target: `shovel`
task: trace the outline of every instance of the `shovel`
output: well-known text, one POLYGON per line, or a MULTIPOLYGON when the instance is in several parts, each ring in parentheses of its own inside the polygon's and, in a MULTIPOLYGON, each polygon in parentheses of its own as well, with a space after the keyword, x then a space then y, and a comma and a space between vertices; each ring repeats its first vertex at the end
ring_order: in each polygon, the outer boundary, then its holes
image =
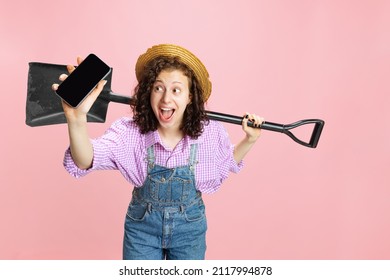
MULTIPOLYGON (((60 75, 68 72, 65 65, 52 64, 35 62, 29 62, 26 109, 26 124, 31 127, 48 125, 66 123, 66 119, 62 107, 61 98, 56 95, 51 88, 52 84, 57 82, 60 75)), ((316 148, 325 122, 319 119, 305 119, 289 124, 279 124, 266 121, 261 125, 261 129, 277 132, 285 134, 298 143, 304 146, 312 148, 316 148), (309 141, 305 142, 294 135, 290 130, 308 124, 315 124, 309 141)), ((132 98, 115 94, 111 91, 112 69, 105 79, 107 82, 102 91, 87 115, 87 122, 105 123, 109 101, 130 105, 132 98)), ((206 111, 209 119, 240 125, 242 124, 243 117, 220 113, 216 112, 206 111)), ((252 122, 248 121, 248 126, 255 126, 252 122)))

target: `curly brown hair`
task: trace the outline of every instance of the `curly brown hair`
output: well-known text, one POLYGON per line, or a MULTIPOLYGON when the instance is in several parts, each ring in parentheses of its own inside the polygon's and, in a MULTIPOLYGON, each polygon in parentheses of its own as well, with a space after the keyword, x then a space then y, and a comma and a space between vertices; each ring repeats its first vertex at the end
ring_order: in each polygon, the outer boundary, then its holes
POLYGON ((194 139, 196 139, 202 134, 204 126, 209 121, 205 110, 205 105, 203 99, 203 90, 200 85, 193 72, 189 67, 180 61, 180 57, 169 57, 161 56, 152 60, 146 65, 141 78, 138 84, 135 88, 134 92, 132 108, 134 121, 139 128, 141 133, 143 134, 154 131, 158 128, 158 121, 152 109, 150 102, 150 98, 154 83, 162 70, 180 70, 185 76, 189 78, 189 88, 191 96, 191 102, 187 107, 184 113, 183 120, 180 128, 185 134, 194 139))

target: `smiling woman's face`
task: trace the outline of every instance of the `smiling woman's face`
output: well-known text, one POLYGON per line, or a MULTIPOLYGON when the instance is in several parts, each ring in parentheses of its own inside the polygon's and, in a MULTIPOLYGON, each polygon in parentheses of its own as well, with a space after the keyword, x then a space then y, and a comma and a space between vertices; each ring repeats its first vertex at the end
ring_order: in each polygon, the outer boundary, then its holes
POLYGON ((179 132, 182 122, 184 113, 188 104, 191 102, 191 95, 189 89, 189 78, 183 74, 183 72, 179 70, 162 70, 158 76, 153 86, 150 100, 152 109, 159 123, 158 129, 165 131, 179 132))

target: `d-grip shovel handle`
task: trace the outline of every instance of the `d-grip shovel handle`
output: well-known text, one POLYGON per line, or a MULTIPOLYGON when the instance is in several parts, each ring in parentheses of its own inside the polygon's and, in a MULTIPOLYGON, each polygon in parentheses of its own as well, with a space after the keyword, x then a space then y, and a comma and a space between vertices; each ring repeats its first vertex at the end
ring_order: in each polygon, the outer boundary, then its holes
MULTIPOLYGON (((321 135, 322 130, 325 123, 323 120, 317 119, 307 119, 301 120, 288 125, 274 123, 270 122, 265 122, 261 125, 261 129, 284 133, 294 140, 296 142, 304 146, 312 148, 316 148, 321 135), (314 123, 315 125, 309 142, 305 142, 297 138, 290 130, 297 127, 308 124, 313 124, 314 123)), ((241 125, 242 123, 243 117, 240 117, 221 113, 206 111, 207 114, 210 119, 220 121, 241 125)), ((248 126, 253 127, 253 122, 248 121, 248 126)))

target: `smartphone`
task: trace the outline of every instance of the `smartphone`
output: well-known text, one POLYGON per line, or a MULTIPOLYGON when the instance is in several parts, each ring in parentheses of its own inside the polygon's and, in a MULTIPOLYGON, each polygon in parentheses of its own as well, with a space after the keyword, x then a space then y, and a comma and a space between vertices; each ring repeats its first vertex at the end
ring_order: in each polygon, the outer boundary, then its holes
POLYGON ((104 78, 110 73, 111 69, 110 67, 94 54, 89 54, 82 62, 79 66, 77 66, 71 74, 61 83, 56 91, 57 95, 61 97, 68 104, 73 107, 77 107, 89 94, 97 85, 104 78))

